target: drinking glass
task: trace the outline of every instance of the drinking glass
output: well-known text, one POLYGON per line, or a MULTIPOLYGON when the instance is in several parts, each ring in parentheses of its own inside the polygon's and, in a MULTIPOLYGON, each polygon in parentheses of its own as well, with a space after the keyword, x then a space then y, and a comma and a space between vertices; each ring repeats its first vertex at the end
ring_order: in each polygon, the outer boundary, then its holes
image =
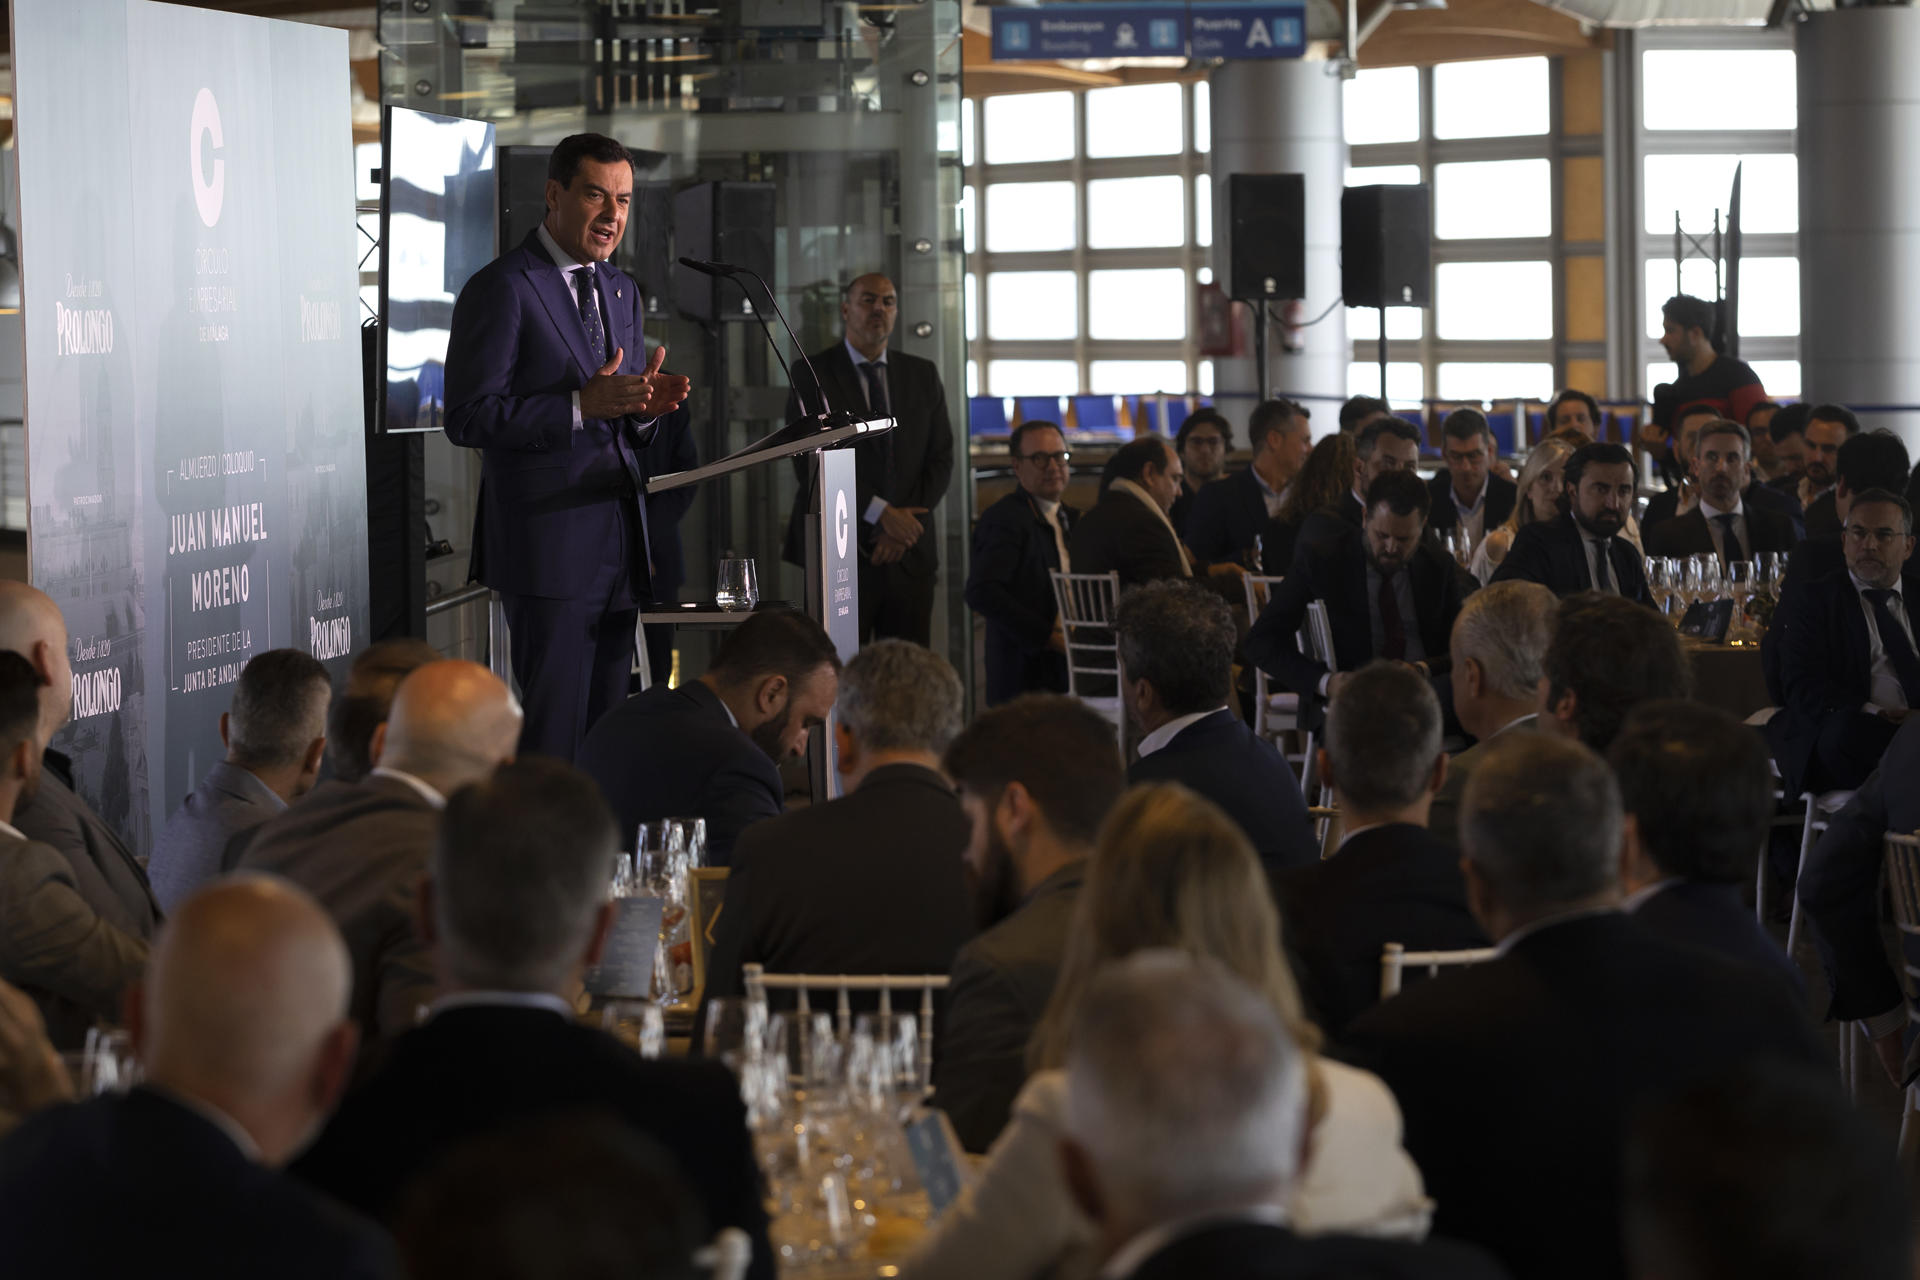
POLYGON ((1670 616, 1673 611, 1675 589, 1671 561, 1664 557, 1647 557, 1646 569, 1649 591, 1655 606, 1663 615, 1670 616))
POLYGON ((602 1027, 630 1046, 635 1048, 643 1058, 657 1059, 663 1056, 666 1042, 663 1011, 657 1003, 641 1001, 610 1001, 602 1011, 602 1027))
POLYGON ((680 846, 685 854, 685 863, 688 869, 704 867, 707 843, 706 824, 704 818, 690 817, 669 820, 678 826, 680 834, 680 846))
POLYGON ((723 611, 742 611, 754 609, 759 600, 755 561, 751 558, 725 558, 720 561, 716 589, 716 603, 723 611))
POLYGON ((684 850, 684 831, 677 820, 666 819, 640 823, 637 836, 636 870, 641 889, 668 897, 684 850))
POLYGON ((702 1045, 705 1056, 726 1066, 738 1076, 742 1075, 749 1058, 759 1058, 764 1040, 768 1016, 767 1008, 764 1002, 746 997, 719 997, 709 1001, 702 1045))
POLYGON ((903 1116, 923 1100, 917 1020, 914 1014, 897 1013, 863 1013, 856 1018, 847 1056, 850 1084, 855 1102, 868 1109, 903 1116))
POLYGON ((634 896, 638 890, 633 858, 625 852, 619 852, 614 857, 610 877, 610 897, 616 899, 634 896))

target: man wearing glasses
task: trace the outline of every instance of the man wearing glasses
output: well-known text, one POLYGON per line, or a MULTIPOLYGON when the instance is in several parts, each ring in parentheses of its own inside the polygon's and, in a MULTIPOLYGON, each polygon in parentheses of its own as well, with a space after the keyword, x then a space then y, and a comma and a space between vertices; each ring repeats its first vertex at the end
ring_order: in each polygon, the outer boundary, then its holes
POLYGON ((1071 570, 1067 540, 1078 513, 1061 501, 1069 479, 1069 456, 1061 430, 1053 423, 1029 420, 1012 433, 1010 446, 1017 489, 980 513, 973 536, 972 565, 965 593, 966 602, 986 623, 987 705, 998 705, 1028 691, 1067 691, 1065 644, 1049 573, 1071 570))

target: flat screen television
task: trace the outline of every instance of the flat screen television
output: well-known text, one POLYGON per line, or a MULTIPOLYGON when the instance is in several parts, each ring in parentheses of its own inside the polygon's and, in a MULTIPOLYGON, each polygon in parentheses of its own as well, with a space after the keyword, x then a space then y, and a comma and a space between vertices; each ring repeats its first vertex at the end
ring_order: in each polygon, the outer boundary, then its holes
POLYGON ((443 430, 445 410, 445 367, 454 301, 467 280, 496 256, 495 234, 497 203, 494 127, 486 122, 390 106, 383 108, 381 177, 378 366, 385 371, 378 426, 387 433, 443 430))

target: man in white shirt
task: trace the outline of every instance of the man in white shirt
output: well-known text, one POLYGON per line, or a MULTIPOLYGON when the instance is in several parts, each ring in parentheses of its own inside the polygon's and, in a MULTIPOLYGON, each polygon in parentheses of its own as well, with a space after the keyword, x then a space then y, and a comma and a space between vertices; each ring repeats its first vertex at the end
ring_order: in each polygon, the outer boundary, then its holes
POLYGON ((1496 454, 1496 444, 1487 418, 1476 409, 1464 408, 1450 412, 1441 425, 1441 447, 1445 467, 1429 482, 1433 500, 1430 527, 1443 536, 1451 532, 1463 532, 1470 546, 1479 546, 1487 530, 1500 527, 1511 514, 1518 495, 1513 480, 1491 473, 1496 454))
POLYGON ((1645 535, 1648 554, 1659 556, 1715 555, 1723 566, 1736 561, 1751 561, 1762 552, 1789 552, 1796 541, 1791 520, 1781 513, 1744 502, 1750 475, 1751 440, 1745 426, 1714 416, 1696 429, 1691 450, 1695 502, 1687 511, 1648 528, 1645 535))
POLYGON ((966 603, 986 622, 985 655, 988 705, 998 705, 1027 691, 1067 692, 1065 641, 1050 573, 1073 571, 1067 538, 1080 513, 1061 500, 1070 478, 1070 453, 1060 429, 1053 423, 1032 421, 1015 428, 1009 446, 1018 488, 980 513, 972 537, 972 560, 966 587, 966 603))

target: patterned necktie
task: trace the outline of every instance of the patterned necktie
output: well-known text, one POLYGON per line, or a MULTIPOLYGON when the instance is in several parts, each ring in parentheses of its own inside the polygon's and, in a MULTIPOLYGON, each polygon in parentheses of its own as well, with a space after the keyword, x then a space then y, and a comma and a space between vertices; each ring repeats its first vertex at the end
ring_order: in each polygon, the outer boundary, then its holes
POLYGON ((1611 577, 1610 555, 1611 539, 1607 538, 1592 539, 1595 551, 1593 577, 1595 590, 1609 594, 1615 590, 1611 577))
POLYGON ((870 415, 877 418, 891 416, 889 398, 884 365, 868 362, 862 364, 860 368, 865 384, 866 396, 870 415))
POLYGON ((1382 650, 1380 656, 1393 661, 1401 661, 1405 658, 1407 647, 1406 635, 1392 576, 1382 573, 1377 603, 1382 625, 1382 650))
POLYGON ((1881 589, 1867 589, 1862 592, 1872 611, 1884 651, 1903 690, 1909 708, 1920 707, 1920 656, 1916 653, 1905 629, 1891 611, 1889 602, 1893 592, 1881 589))
POLYGON ((1745 558, 1736 530, 1736 516, 1731 513, 1723 513, 1712 517, 1722 530, 1721 545, 1721 561, 1723 566, 1745 558))
POLYGON ((592 268, 578 268, 571 272, 571 280, 576 296, 580 315, 594 363, 594 372, 605 365, 608 358, 607 339, 598 304, 592 277, 592 268))

